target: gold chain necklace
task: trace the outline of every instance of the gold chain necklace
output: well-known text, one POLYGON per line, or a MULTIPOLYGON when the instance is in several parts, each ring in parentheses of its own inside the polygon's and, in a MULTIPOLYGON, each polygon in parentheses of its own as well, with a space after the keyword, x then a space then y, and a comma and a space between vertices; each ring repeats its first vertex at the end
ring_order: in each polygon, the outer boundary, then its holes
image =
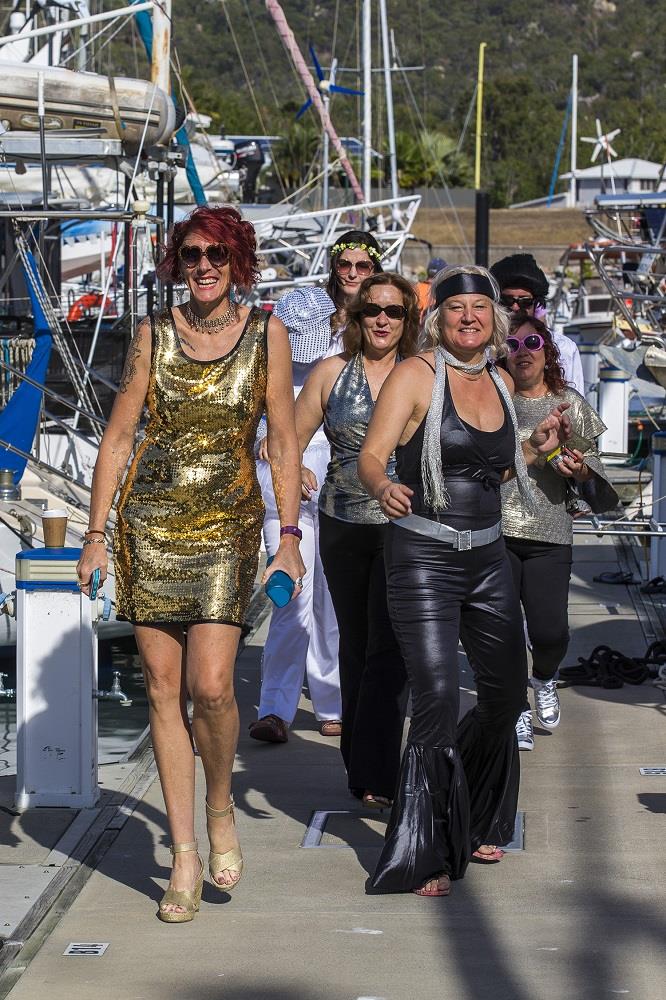
POLYGON ((237 320, 238 310, 236 303, 230 303, 229 308, 221 316, 210 319, 206 319, 197 315, 191 307, 189 300, 184 307, 185 318, 188 325, 199 332, 211 335, 232 324, 237 320))

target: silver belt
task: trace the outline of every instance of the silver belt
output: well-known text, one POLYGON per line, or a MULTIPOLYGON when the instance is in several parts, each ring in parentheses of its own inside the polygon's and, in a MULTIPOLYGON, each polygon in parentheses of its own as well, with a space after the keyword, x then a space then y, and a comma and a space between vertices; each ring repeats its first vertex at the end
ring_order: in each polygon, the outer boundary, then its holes
POLYGON ((430 520, 411 513, 403 518, 393 520, 392 523, 412 531, 435 538, 450 545, 454 550, 463 551, 490 544, 498 539, 502 533, 502 521, 498 522, 490 528, 475 530, 467 530, 459 531, 445 524, 430 520))

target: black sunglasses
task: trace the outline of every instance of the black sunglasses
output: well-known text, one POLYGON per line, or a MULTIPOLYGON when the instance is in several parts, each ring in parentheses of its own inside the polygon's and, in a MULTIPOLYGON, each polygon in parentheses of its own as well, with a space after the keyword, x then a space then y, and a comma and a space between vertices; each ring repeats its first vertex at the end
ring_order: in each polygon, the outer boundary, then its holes
POLYGON ((390 320, 404 320, 408 312, 404 306, 396 304, 391 304, 384 306, 374 303, 367 303, 360 312, 368 318, 377 318, 383 311, 390 320))
POLYGON ((517 304, 522 311, 530 308, 534 305, 535 300, 533 296, 515 296, 501 294, 501 303, 510 309, 517 304))
POLYGON ((334 263, 336 271, 341 274, 349 272, 354 265, 357 274, 367 276, 374 272, 375 266, 372 262, 362 260, 357 262, 353 262, 345 258, 339 258, 334 263))
POLYGON ((229 257, 229 250, 224 244, 218 243, 202 248, 196 245, 183 244, 177 253, 187 268, 192 268, 198 265, 205 256, 209 262, 213 267, 221 267, 228 263, 229 257))

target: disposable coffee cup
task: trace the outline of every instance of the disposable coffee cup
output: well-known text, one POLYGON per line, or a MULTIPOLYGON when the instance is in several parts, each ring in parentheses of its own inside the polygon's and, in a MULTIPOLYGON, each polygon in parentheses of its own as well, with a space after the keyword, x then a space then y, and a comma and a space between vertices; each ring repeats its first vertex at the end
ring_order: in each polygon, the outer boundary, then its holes
POLYGON ((45 548, 59 548, 64 547, 65 543, 68 514, 66 509, 43 509, 41 513, 45 548))

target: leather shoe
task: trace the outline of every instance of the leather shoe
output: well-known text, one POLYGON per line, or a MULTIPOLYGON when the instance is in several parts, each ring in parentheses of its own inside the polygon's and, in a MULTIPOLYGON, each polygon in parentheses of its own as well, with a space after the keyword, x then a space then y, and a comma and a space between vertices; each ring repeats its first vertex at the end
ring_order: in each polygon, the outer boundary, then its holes
POLYGON ((250 724, 249 729, 249 736, 255 739, 271 743, 286 743, 288 740, 288 728, 287 723, 276 715, 271 714, 257 720, 250 724))

